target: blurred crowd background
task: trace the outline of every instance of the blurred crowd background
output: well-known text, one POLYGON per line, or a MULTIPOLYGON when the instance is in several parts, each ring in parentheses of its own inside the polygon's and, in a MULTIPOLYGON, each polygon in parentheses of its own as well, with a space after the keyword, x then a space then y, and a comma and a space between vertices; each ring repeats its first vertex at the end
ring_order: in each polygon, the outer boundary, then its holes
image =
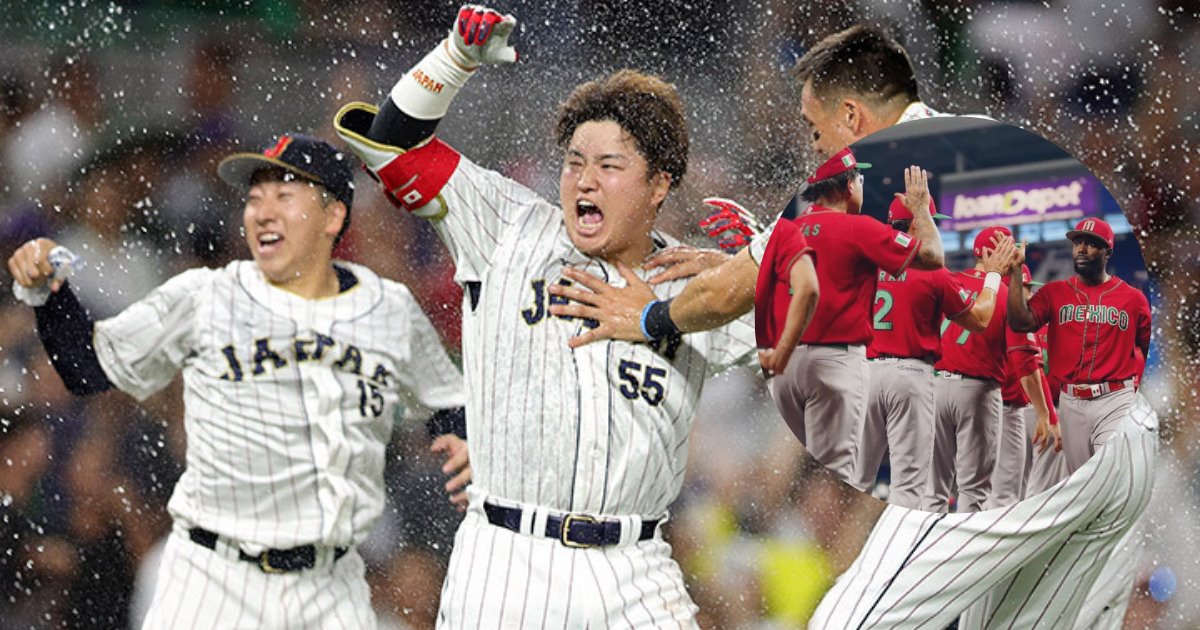
MULTIPOLYGON (((687 101, 693 138, 691 164, 682 188, 669 200, 660 224, 668 232, 700 245, 701 197, 715 195, 743 200, 765 219, 783 209, 811 164, 799 126, 798 90, 785 71, 805 49, 826 35, 861 21, 886 24, 913 53, 925 102, 939 110, 984 113, 1042 134, 1090 167, 1123 208, 1142 247, 1155 298, 1155 345, 1147 391, 1163 415, 1165 439, 1128 628, 1192 628, 1200 625, 1200 559, 1188 551, 1200 540, 1200 397, 1197 393, 1200 184, 1200 3, 1190 0, 925 1, 835 0, 824 2, 683 0, 519 0, 496 4, 519 17, 520 64, 481 71, 461 94, 438 133, 469 157, 556 199, 558 156, 550 136, 554 108, 575 84, 627 65, 659 73, 678 85, 687 101)), ((212 0, 199 2, 70 0, 6 3, 0 26, 0 257, 34 236, 50 235, 86 258, 73 286, 96 317, 111 315, 183 269, 243 258, 238 194, 215 178, 215 163, 228 152, 260 148, 288 130, 333 138, 331 116, 348 100, 378 101, 395 80, 437 42, 454 17, 457 4, 429 0, 212 0)), ((32 312, 2 290, 0 308, 0 628, 135 628, 149 596, 161 540, 170 527, 165 503, 182 468, 184 443, 179 383, 140 407, 118 392, 81 400, 66 393, 37 340, 32 312)), ((838 483, 808 459, 784 427, 757 375, 737 371, 714 378, 696 423, 688 479, 667 532, 707 628, 799 628, 836 575, 852 560, 883 505, 838 483)), ((424 427, 398 425, 388 464, 389 507, 365 549, 375 604, 384 628, 431 628, 457 514, 448 505, 424 427)), ((453 353, 459 350, 459 293, 447 255, 426 224, 395 212, 363 177, 342 255, 410 285, 453 353)))

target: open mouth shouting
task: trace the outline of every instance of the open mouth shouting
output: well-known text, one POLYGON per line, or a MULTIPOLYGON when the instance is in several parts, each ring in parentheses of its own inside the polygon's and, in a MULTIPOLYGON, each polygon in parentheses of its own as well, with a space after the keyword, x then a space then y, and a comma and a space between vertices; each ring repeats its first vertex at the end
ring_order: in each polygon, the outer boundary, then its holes
POLYGON ((604 218, 603 212, 593 202, 586 200, 578 200, 576 206, 578 231, 581 236, 594 236, 598 234, 603 226, 604 218))

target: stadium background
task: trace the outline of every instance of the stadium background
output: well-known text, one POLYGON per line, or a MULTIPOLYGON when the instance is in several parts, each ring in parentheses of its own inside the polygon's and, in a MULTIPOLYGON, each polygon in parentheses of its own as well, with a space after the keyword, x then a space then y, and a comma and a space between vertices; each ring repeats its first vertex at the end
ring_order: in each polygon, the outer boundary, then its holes
MULTIPOLYGON (((680 86, 688 106, 693 142, 690 171, 663 214, 664 229, 698 243, 699 198, 713 194, 742 200, 764 217, 784 208, 810 163, 799 134, 797 90, 784 71, 809 44, 854 22, 875 21, 891 25, 913 53, 926 102, 940 110, 984 113, 1038 132, 1084 163, 1127 212, 1129 231, 1118 246, 1123 257, 1134 234, 1142 240, 1148 276, 1125 278, 1154 288, 1156 327, 1147 390, 1169 423, 1129 627, 1186 628, 1200 624, 1200 561, 1189 550, 1200 540, 1200 429, 1196 366, 1200 332, 1196 319, 1200 178, 1195 176, 1200 102, 1200 7, 1188 0, 997 2, 840 0, 807 7, 781 0, 658 2, 502 2, 522 23, 515 40, 523 58, 515 67, 485 70, 463 91, 438 133, 469 156, 555 198, 558 157, 549 134, 554 107, 573 85, 626 65, 656 71, 680 86)), ((0 252, 7 256, 23 239, 46 233, 87 252, 88 264, 76 286, 97 315, 110 315, 177 271, 241 257, 237 195, 214 178, 215 161, 230 150, 262 145, 284 130, 332 137, 331 114, 348 99, 374 101, 441 36, 457 5, 448 2, 201 1, 7 2, 0 28, 0 252)), ((140 408, 117 393, 80 401, 65 393, 34 336, 32 313, 0 294, 0 461, 37 461, 35 466, 1 465, 0 627, 122 627, 137 617, 167 519, 163 509, 184 452, 177 386, 140 408)), ((797 627, 834 576, 852 560, 881 505, 835 482, 807 459, 779 420, 757 377, 738 371, 715 379, 696 424, 688 479, 669 534, 707 628, 797 627)), ((398 427, 389 465, 390 506, 365 552, 382 627, 430 627, 456 517, 445 502, 423 427, 398 427)), ((457 347, 457 297, 448 260, 423 223, 395 213, 376 193, 360 192, 343 253, 411 286, 451 347, 457 347)), ((1049 225, 1043 251, 1056 248, 1049 225)), ((977 146, 1000 160, 1005 150, 977 146)))

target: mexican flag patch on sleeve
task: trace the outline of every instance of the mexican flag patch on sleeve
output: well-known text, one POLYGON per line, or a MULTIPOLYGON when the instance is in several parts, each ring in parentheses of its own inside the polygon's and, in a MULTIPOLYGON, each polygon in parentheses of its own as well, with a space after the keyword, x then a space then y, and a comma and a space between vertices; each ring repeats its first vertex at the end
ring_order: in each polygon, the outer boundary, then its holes
POLYGON ((895 242, 901 246, 907 248, 912 241, 912 237, 905 233, 901 232, 897 232, 894 238, 895 242))

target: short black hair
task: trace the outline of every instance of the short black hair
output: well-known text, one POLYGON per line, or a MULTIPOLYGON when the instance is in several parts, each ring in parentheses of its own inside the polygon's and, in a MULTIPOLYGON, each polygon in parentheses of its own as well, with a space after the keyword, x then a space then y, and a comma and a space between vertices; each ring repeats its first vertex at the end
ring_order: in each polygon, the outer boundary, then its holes
POLYGON ((815 203, 820 200, 836 200, 849 195, 849 184, 852 178, 858 178, 860 171, 854 168, 839 174, 806 186, 800 193, 800 198, 809 203, 815 203))
POLYGON ((814 95, 820 97, 829 96, 833 90, 846 90, 866 99, 881 103, 903 96, 910 102, 920 101, 917 81, 911 60, 905 48, 877 26, 857 25, 824 38, 805 53, 792 70, 792 74, 802 84, 811 80, 814 95))
POLYGON ((911 227, 912 219, 896 219, 898 220, 891 221, 890 224, 893 229, 898 231, 907 233, 911 227))

